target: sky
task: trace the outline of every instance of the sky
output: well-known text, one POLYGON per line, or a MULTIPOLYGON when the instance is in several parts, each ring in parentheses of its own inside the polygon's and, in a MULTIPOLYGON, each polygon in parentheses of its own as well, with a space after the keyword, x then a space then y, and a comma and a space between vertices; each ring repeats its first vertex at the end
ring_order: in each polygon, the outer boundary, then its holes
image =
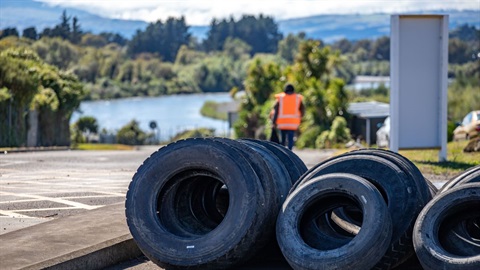
POLYGON ((480 11, 480 0, 342 0, 219 0, 110 0, 34 0, 63 7, 77 8, 104 17, 121 19, 138 20, 153 22, 160 20, 164 21, 171 16, 177 18, 184 16, 188 25, 209 25, 213 18, 220 19, 232 17, 236 19, 245 14, 256 15, 262 14, 272 17, 276 20, 282 20, 324 14, 352 14, 385 13, 392 14, 404 12, 450 9, 459 10, 471 9, 480 11))

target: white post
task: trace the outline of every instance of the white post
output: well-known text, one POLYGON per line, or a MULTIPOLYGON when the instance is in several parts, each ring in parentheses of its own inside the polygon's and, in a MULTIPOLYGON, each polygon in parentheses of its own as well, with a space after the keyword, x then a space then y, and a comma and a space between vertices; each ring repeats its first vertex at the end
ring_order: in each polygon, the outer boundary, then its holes
POLYGON ((371 134, 370 133, 370 127, 371 123, 370 118, 366 118, 366 139, 367 145, 369 148, 371 144, 370 143, 371 134))
POLYGON ((440 65, 441 63, 440 71, 441 73, 439 77, 441 79, 440 86, 440 102, 439 110, 440 108, 439 127, 439 131, 441 143, 441 149, 439 153, 439 161, 447 161, 447 121, 447 115, 448 97, 447 93, 448 89, 448 44, 449 34, 448 30, 449 22, 449 15, 443 16, 442 33, 441 40, 442 38, 440 53, 440 65))
POLYGON ((399 64, 400 59, 399 42, 399 15, 392 15, 391 20, 390 57, 390 84, 391 88, 390 93, 390 137, 389 146, 390 150, 394 152, 398 152, 399 148, 399 80, 399 64))

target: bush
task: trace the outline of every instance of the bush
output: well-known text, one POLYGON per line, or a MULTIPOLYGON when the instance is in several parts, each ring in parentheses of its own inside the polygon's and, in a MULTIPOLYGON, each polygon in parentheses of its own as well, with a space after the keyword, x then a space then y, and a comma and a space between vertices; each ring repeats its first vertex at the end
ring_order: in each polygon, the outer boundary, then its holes
POLYGON ((314 126, 309 128, 304 132, 300 135, 296 143, 296 147, 300 149, 307 148, 314 148, 317 137, 321 134, 322 130, 319 126, 314 126))
POLYGON ((330 148, 340 143, 346 143, 351 139, 350 130, 347 126, 347 122, 346 122, 345 118, 341 117, 342 116, 337 116, 333 121, 331 128, 331 130, 322 132, 318 137, 315 142, 315 146, 318 148, 330 148))
POLYGON ((119 130, 117 134, 117 142, 121 144, 132 145, 143 145, 147 137, 146 133, 140 129, 139 124, 136 120, 131 120, 130 122, 119 130))

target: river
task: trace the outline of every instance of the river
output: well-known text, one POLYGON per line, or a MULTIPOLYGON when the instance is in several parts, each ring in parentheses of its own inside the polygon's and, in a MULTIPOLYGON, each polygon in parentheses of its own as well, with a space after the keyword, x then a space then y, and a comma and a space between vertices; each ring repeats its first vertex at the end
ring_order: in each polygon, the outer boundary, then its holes
POLYGON ((205 101, 210 100, 217 102, 224 102, 233 101, 228 93, 216 93, 214 94, 202 94, 176 95, 156 97, 140 97, 110 100, 88 101, 82 102, 78 111, 73 114, 71 119, 71 123, 76 122, 80 116, 91 116, 97 119, 99 130, 105 129, 110 133, 114 133, 133 119, 139 122, 140 128, 146 132, 152 132, 149 125, 151 121, 156 121, 158 129, 155 130, 157 138, 163 141, 168 140, 176 134, 184 130, 203 127, 215 129, 217 135, 222 136, 229 133, 228 126, 228 122, 204 117, 200 114, 200 110, 205 101))

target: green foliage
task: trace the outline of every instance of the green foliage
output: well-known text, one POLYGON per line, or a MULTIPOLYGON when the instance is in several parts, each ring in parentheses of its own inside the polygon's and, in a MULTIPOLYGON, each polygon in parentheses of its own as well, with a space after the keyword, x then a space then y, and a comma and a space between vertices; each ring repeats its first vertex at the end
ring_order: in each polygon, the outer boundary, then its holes
POLYGON ((456 122, 461 121, 468 112, 479 109, 480 99, 480 60, 472 63, 468 63, 461 66, 455 66, 455 72, 454 74, 455 78, 448 88, 448 116, 451 121, 456 122))
POLYGON ((199 129, 187 130, 179 133, 174 136, 171 140, 172 142, 175 141, 183 139, 192 138, 198 138, 213 137, 216 130, 212 129, 202 128, 197 128, 199 129))
POLYGON ((332 125, 330 130, 324 131, 316 138, 315 144, 317 148, 331 148, 341 143, 345 143, 351 140, 350 130, 347 126, 347 122, 344 117, 337 116, 333 121, 332 125))
POLYGON ((72 66, 79 61, 79 52, 77 48, 72 44, 70 42, 57 37, 58 38, 42 38, 34 43, 32 46, 32 48, 44 61, 61 69, 67 69, 72 66))
POLYGON ((222 105, 221 103, 218 103, 214 101, 205 101, 200 111, 201 115, 215 119, 223 120, 227 120, 228 116, 226 112, 219 111, 219 110, 222 105))
POLYGON ((26 118, 28 109, 38 110, 39 128, 38 132, 40 140, 38 144, 45 146, 56 145, 69 145, 70 141, 69 120, 73 111, 77 108, 84 94, 83 87, 75 76, 59 70, 55 67, 44 63, 37 54, 30 50, 22 48, 15 49, 11 48, 0 52, 0 88, 9 90, 1 91, 8 94, 9 98, 0 102, 0 110, 6 114, 9 120, 0 121, 0 129, 2 133, 0 145, 11 146, 17 146, 26 144, 26 133, 27 129, 26 118))
POLYGON ((71 139, 74 144, 84 143, 88 141, 88 140, 87 136, 92 133, 97 133, 98 131, 98 124, 96 118, 89 116, 81 116, 76 122, 71 125, 71 139))
POLYGON ((282 35, 278 31, 278 26, 271 17, 260 15, 258 18, 250 15, 244 15, 236 22, 232 17, 228 21, 224 19, 220 21, 213 19, 210 25, 210 28, 207 34, 207 37, 203 44, 207 51, 220 51, 225 49, 224 47, 228 38, 238 39, 242 40, 251 47, 251 55, 261 52, 268 53, 276 53, 278 42, 282 39, 282 35))
POLYGON ((315 145, 317 139, 320 135, 322 132, 322 128, 319 126, 309 126, 305 128, 301 135, 297 140, 295 146, 299 148, 299 149, 308 148, 313 148, 315 145))
POLYGON ((132 145, 140 145, 144 144, 144 143, 147 138, 147 134, 143 131, 140 129, 139 124, 136 120, 132 120, 124 126, 117 132, 117 137, 116 135, 117 142, 121 144, 132 145))
POLYGON ((83 116, 79 118, 74 124, 77 128, 79 130, 82 132, 98 133, 98 126, 97 119, 91 116, 83 116))
POLYGON ((278 53, 279 55, 290 63, 293 63, 294 60, 296 55, 297 55, 300 42, 305 39, 305 35, 306 34, 302 33, 297 35, 290 34, 285 38, 279 41, 278 49, 278 53))
POLYGON ((42 37, 59 38, 63 40, 67 40, 75 44, 79 43, 83 34, 83 32, 80 27, 79 21, 77 17, 74 17, 68 16, 65 9, 60 17, 60 23, 56 25, 52 28, 44 28, 40 35, 42 37), (69 22, 72 18, 72 23, 69 22))
POLYGON ((131 40, 128 44, 128 54, 132 56, 137 54, 146 52, 149 53, 156 53, 165 61, 173 62, 175 59, 180 46, 189 44, 190 34, 184 17, 179 18, 181 19, 170 18, 164 23, 160 20, 154 23, 150 23, 147 27, 145 31, 138 30, 131 40))
POLYGON ((268 112, 272 107, 271 103, 266 103, 272 98, 272 94, 281 90, 283 86, 281 80, 281 71, 278 64, 271 62, 263 63, 261 59, 257 57, 252 63, 248 69, 248 74, 244 84, 246 93, 241 104, 240 109, 239 118, 234 125, 235 134, 239 137, 259 138, 261 131, 265 129, 268 117, 268 112))

